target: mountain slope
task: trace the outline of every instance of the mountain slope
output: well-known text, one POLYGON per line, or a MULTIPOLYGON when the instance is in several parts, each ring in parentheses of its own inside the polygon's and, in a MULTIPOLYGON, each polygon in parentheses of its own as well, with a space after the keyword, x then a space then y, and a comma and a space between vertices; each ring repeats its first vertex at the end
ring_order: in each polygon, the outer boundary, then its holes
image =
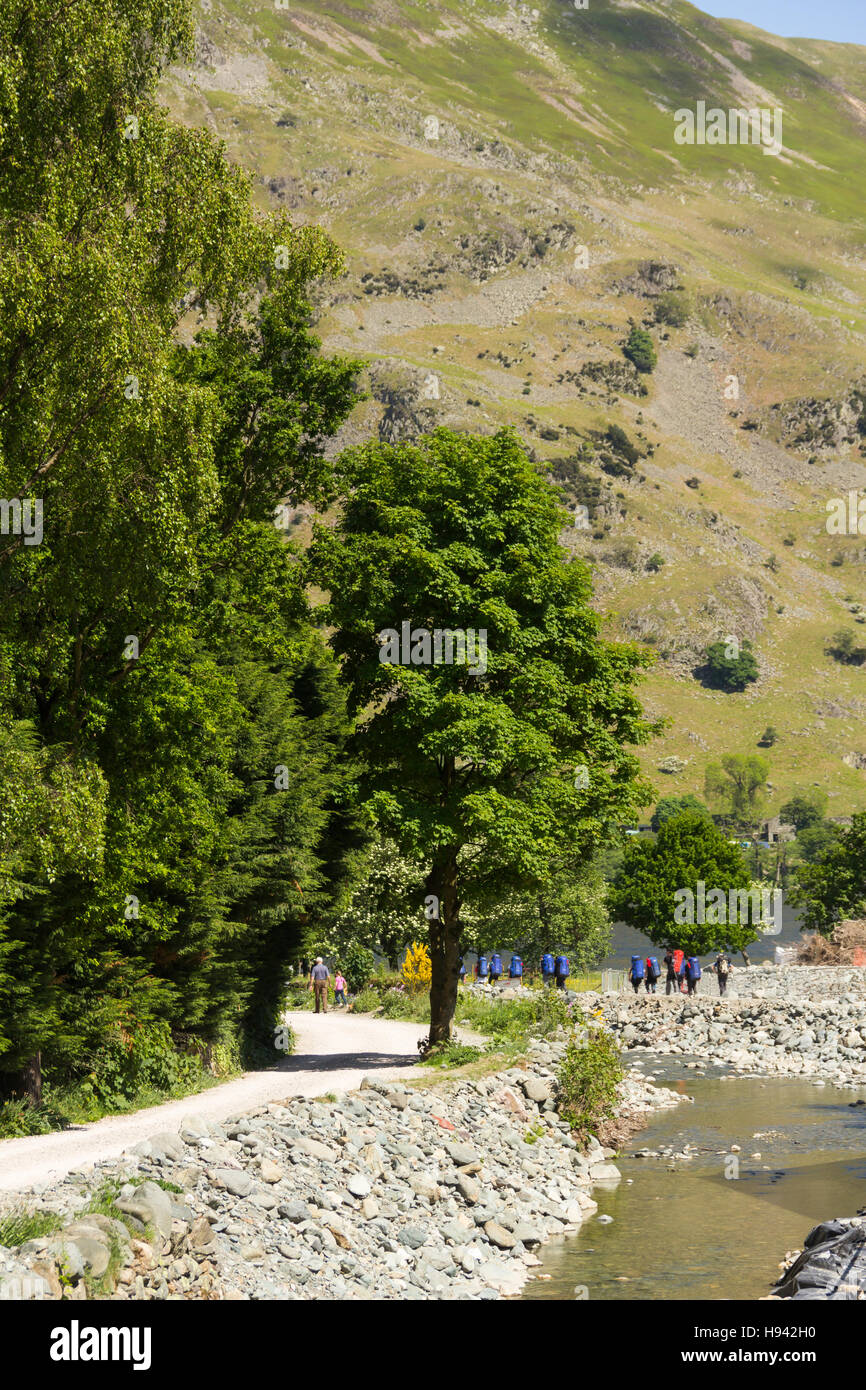
POLYGON ((609 631, 651 642, 661 658, 645 689, 649 709, 672 716, 671 732, 643 755, 648 772, 672 754, 683 769, 654 777, 663 791, 701 790, 706 761, 726 751, 752 751, 768 723, 779 732, 770 756, 776 803, 795 786, 825 785, 837 816, 866 805, 866 667, 835 662, 824 649, 832 633, 847 627, 866 646, 866 534, 828 535, 827 502, 866 485, 866 231, 861 177, 866 139, 866 48, 777 38, 745 24, 712 19, 680 0, 593 0, 584 12, 561 0, 526 6, 492 0, 312 0, 281 9, 247 0, 202 5, 196 63, 167 77, 164 98, 183 120, 218 131, 233 157, 255 173, 262 206, 284 205, 296 221, 323 225, 347 251, 348 275, 320 296, 325 346, 367 356, 371 391, 339 443, 376 433, 395 439, 438 423, 484 431, 512 423, 560 483, 577 522, 563 536, 595 566, 598 604, 610 617, 609 631), (676 111, 698 103, 783 110, 782 149, 776 156, 754 145, 676 144, 676 111), (758 685, 731 697, 704 688, 692 675, 706 643, 727 636, 752 640, 762 670, 758 685), (631 322, 649 326, 660 358, 652 374, 636 374, 621 352, 631 322), (688 313, 682 326, 655 322, 672 304, 688 313))

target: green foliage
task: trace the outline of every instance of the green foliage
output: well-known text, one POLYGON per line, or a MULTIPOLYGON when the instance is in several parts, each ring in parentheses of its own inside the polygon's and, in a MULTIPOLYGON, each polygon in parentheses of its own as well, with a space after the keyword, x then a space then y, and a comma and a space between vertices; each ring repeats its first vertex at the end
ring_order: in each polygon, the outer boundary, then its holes
POLYGON ((842 664, 851 665, 863 665, 866 661, 866 647, 857 645, 857 634, 847 628, 837 631, 828 641, 826 651, 842 664))
POLYGON ((659 552, 655 552, 646 562, 646 568, 651 572, 658 572, 663 566, 665 562, 664 558, 659 552))
POLYGON ((568 957, 573 974, 592 968, 609 953, 612 936, 612 926, 607 899, 607 884, 599 865, 592 863, 555 879, 550 887, 534 894, 513 894, 491 910, 485 921, 485 936, 509 941, 526 962, 536 961, 547 949, 562 950, 568 957))
POLYGON ((357 362, 322 356, 311 328, 310 283, 341 271, 341 256, 323 233, 258 213, 249 182, 207 132, 172 125, 156 91, 166 65, 191 50, 193 28, 188 0, 75 4, 60 24, 47 0, 0 16, 0 495, 42 499, 46 524, 40 545, 5 536, 0 547, 0 723, 11 731, 0 744, 0 1096, 36 1098, 40 1063, 46 1078, 46 1105, 84 1105, 83 1078, 93 1107, 130 1102, 138 1087, 192 1082, 183 1041, 190 1033, 213 1048, 271 1049, 288 964, 319 920, 350 887, 352 855, 361 839, 345 797, 350 773, 341 756, 348 726, 335 663, 312 624, 298 558, 272 524, 283 499, 327 501, 335 486, 324 445, 354 405, 357 362), (120 1039, 160 1039, 157 1055, 125 1052, 120 1039), (191 344, 180 325, 192 308, 208 325, 191 344))
POLYGON ((778 740, 778 732, 774 726, 768 724, 759 741, 759 746, 768 747, 774 746, 778 740))
POLYGON ((615 1041, 607 1029, 585 1028, 582 1032, 571 1036, 557 1071, 557 1110, 570 1125, 579 1143, 598 1135, 600 1127, 616 1113, 617 1087, 623 1076, 621 1057, 615 1041))
POLYGON ((346 980, 350 991, 355 992, 362 989, 372 974, 375 966, 375 959, 373 951, 357 942, 352 941, 340 953, 339 966, 346 980))
POLYGON ((656 728, 644 720, 633 689, 649 658, 633 646, 607 644, 599 638, 600 620, 591 608, 588 572, 559 547, 561 516, 553 490, 538 474, 511 431, 480 439, 443 430, 408 445, 371 444, 342 456, 347 500, 335 527, 317 526, 311 550, 311 578, 332 597, 320 616, 335 629, 333 644, 342 659, 352 712, 368 711, 353 748, 362 765, 359 789, 381 831, 393 838, 403 856, 424 865, 426 895, 436 900, 439 916, 430 920, 434 1042, 447 1037, 456 997, 461 904, 480 906, 501 901, 508 891, 532 892, 549 884, 553 869, 579 863, 606 837, 609 824, 646 798, 632 746, 649 740, 656 728), (467 662, 402 665, 381 660, 377 634, 405 623, 425 630, 486 632, 486 669, 471 671, 467 662), (575 788, 573 769, 578 762, 590 768, 590 789, 575 788))
POLYGON ((645 330, 633 325, 623 349, 624 356, 631 361, 638 371, 645 373, 652 373, 657 363, 657 355, 651 335, 645 330))
POLYGON ((612 887, 611 901, 618 918, 646 935, 658 947, 673 945, 683 948, 687 954, 702 955, 717 947, 740 950, 758 936, 749 921, 720 922, 676 921, 685 889, 697 896, 702 881, 707 891, 720 890, 727 896, 731 890, 749 889, 750 877, 739 848, 730 844, 707 816, 690 811, 662 822, 654 843, 645 838, 632 840, 626 847, 623 862, 612 887))
POLYGON ((650 823, 653 831, 657 832, 664 823, 675 816, 690 812, 712 819, 709 809, 692 793, 688 793, 680 797, 674 796, 664 797, 660 799, 656 806, 650 823))
MULTIPOLYGON (((329 955, 347 964, 346 950, 354 944, 380 951, 395 969, 401 952, 427 928, 421 904, 423 894, 423 867, 401 855, 393 841, 374 834, 367 847, 356 856, 357 885, 348 904, 332 919, 325 923, 324 931, 317 938, 329 955)), ((346 971, 351 987, 362 983, 373 970, 372 958, 363 979, 346 971)))
POLYGON ((639 461, 640 454, 637 448, 633 445, 625 431, 613 422, 608 427, 606 436, 607 440, 616 453, 625 458, 627 462, 633 466, 639 461))
POLYGON ((673 291, 665 291, 656 298, 654 308, 656 322, 679 328, 685 326, 692 311, 692 306, 688 296, 684 293, 673 291))
POLYGON ((839 830, 838 838, 817 861, 799 866, 795 873, 795 884, 789 895, 792 903, 805 909, 801 929, 816 930, 829 937, 835 926, 845 918, 859 918, 866 915, 866 812, 853 815, 851 826, 839 830))
POLYGON ((451 1039, 446 1042, 438 1045, 426 1052, 421 1061, 421 1065, 437 1067, 458 1067, 479 1060, 483 1054, 480 1049, 471 1045, 460 1043, 451 1039))
POLYGON ((720 763, 709 763, 705 770, 705 793, 710 801, 716 804, 724 814, 743 824, 754 823, 762 808, 770 765, 767 760, 756 755, 724 755, 720 763))
POLYGON ((815 825, 824 818, 828 804, 828 795, 821 788, 811 788, 806 791, 795 795, 780 807, 779 816, 782 822, 793 825, 798 832, 815 825))
POLYGON ((706 663, 704 673, 705 684, 731 692, 741 692, 749 684, 757 681, 759 673, 757 660, 752 651, 751 644, 748 639, 744 639, 740 646, 738 655, 728 655, 726 641, 719 641, 710 645, 705 652, 706 663))
POLYGON ((49 1235, 59 1230, 62 1224, 62 1218, 56 1213, 44 1211, 31 1211, 21 1206, 17 1206, 0 1213, 0 1247, 14 1249, 33 1239, 49 1235))
POLYGON ((819 821, 805 827, 797 833, 796 848, 803 860, 809 863, 814 863, 823 858, 838 841, 841 833, 841 827, 825 821, 819 821))

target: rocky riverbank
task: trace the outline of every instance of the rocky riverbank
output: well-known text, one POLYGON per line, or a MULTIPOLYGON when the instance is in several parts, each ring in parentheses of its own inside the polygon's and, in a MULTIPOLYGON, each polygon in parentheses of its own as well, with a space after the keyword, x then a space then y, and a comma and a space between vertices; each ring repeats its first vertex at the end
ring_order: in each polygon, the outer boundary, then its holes
POLYGON ((811 1077, 820 1082, 850 1087, 866 1085, 866 969, 847 967, 768 967, 738 972, 749 980, 739 984, 739 994, 735 997, 666 995, 581 996, 598 1002, 610 1027, 624 1049, 682 1056, 728 1066, 734 1074, 811 1077))
MULTIPOLYGON (((457 1080, 422 1089, 366 1078, 361 1090, 342 1097, 269 1104, 218 1125, 190 1115, 175 1133, 158 1134, 116 1159, 16 1199, 30 1208, 62 1214, 63 1230, 0 1253, 0 1297, 86 1298, 89 1292, 118 1299, 490 1299, 519 1292, 545 1239, 573 1231, 595 1212, 593 1185, 620 1181, 613 1150, 593 1141, 581 1151, 555 1110, 555 1072, 566 1043, 562 1039, 535 1043, 525 1065, 475 1080, 457 1080), (108 1186, 133 1231, 109 1213, 88 1213, 94 1193, 108 1186)), ((656 1111, 686 1099, 632 1072, 620 1085, 617 1123, 631 1132, 656 1111)))

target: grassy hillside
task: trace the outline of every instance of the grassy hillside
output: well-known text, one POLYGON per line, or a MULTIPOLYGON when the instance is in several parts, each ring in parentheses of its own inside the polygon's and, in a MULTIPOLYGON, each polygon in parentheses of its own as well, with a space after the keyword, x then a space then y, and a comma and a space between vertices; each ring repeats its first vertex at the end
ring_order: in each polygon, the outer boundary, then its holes
POLYGON ((165 80, 165 100, 185 121, 217 130, 234 158, 255 172, 260 202, 324 226, 347 251, 348 275, 321 298, 325 345, 367 357, 371 393, 339 443, 375 433, 395 439, 438 423, 486 432, 511 423, 559 481, 576 521, 564 539, 595 566, 598 601, 612 633, 651 643, 660 659, 646 686, 647 706, 672 718, 670 733, 643 756, 660 792, 702 790, 705 762, 727 751, 752 751, 768 723, 779 731, 770 757, 776 805, 794 788, 817 783, 829 790, 831 815, 866 806, 866 666, 841 665, 824 651, 830 634, 847 627, 866 645, 866 537, 827 534, 826 503, 866 484, 866 230, 861 177, 866 141, 866 48, 777 38, 741 23, 714 20, 679 0, 593 0, 584 12, 565 0, 541 0, 533 7, 492 0, 292 0, 287 10, 249 0, 202 4, 196 61, 165 80), (678 145, 673 112, 697 103, 783 109, 783 148, 777 157, 750 145, 678 145), (762 670, 758 685, 731 697, 703 688, 692 675, 706 643, 728 634, 752 640, 762 670), (653 374, 636 374, 621 353, 631 322, 648 325, 659 357, 653 374), (654 771, 669 753, 687 761, 680 775, 654 771), (624 430, 636 453, 607 437, 612 424, 624 430), (681 326, 655 321, 672 301, 681 326))

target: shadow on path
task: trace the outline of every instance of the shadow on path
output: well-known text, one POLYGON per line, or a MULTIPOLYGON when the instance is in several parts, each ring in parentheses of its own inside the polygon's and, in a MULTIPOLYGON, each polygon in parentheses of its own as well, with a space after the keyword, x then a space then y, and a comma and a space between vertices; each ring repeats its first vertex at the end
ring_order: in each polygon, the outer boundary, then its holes
POLYGON ((367 1052, 345 1052, 343 1053, 300 1053, 284 1059, 275 1070, 286 1073, 296 1072, 341 1071, 370 1070, 411 1066, 419 1062, 418 1053, 406 1054, 367 1052))

